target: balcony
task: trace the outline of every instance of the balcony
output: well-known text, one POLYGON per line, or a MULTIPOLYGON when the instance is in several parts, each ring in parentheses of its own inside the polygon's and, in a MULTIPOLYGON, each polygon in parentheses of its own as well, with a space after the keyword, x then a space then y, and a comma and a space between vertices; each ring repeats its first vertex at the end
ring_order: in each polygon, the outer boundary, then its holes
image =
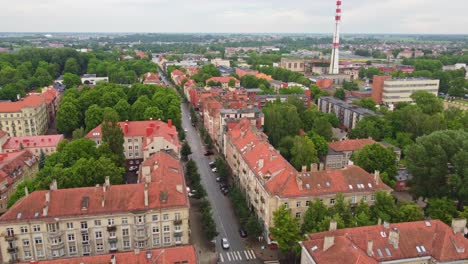
POLYGON ((183 220, 181 219, 175 219, 174 221, 174 225, 181 225, 183 222, 183 220))
POLYGON ((14 247, 8 247, 7 250, 8 253, 14 253, 18 251, 18 247, 16 246, 12 246, 14 247))
POLYGON ((8 234, 5 236, 5 240, 8 241, 12 241, 17 239, 15 235, 13 234, 8 234))
POLYGON ((177 230, 179 231, 174 231, 174 232, 173 236, 176 237, 182 237, 183 233, 182 234, 182 230, 177 230))
POLYGON ((48 231, 48 234, 49 238, 55 238, 63 235, 63 231, 57 230, 53 230, 55 231, 48 231))
POLYGON ((148 238, 148 234, 147 236, 146 232, 142 234, 140 234, 137 232, 136 232, 133 237, 134 237, 134 240, 139 241, 146 241, 148 238))
POLYGON ((118 249, 116 248, 110 248, 109 251, 109 253, 117 253, 118 249))
POLYGON ((80 229, 81 233, 88 233, 88 228, 82 228, 80 229))
POLYGON ((110 232, 115 232, 117 229, 116 225, 108 225, 107 227, 107 231, 110 232))
POLYGON ((55 244, 50 244, 49 247, 51 250, 55 250, 60 249, 64 247, 65 243, 63 241, 55 244))
POLYGON ((117 243, 118 238, 116 237, 109 237, 108 240, 109 243, 117 243))

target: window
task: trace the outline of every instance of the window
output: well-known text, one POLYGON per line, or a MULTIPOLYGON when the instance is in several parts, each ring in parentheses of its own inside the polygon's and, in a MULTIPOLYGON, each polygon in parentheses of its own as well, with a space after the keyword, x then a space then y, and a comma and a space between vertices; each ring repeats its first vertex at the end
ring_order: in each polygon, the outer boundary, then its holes
POLYGON ((109 242, 110 249, 117 249, 117 245, 116 242, 111 242, 110 244, 109 242))
POLYGON ((140 148, 137 146, 135 146, 134 149, 137 150, 140 148))
POLYGON ((165 225, 163 228, 163 231, 166 232, 170 232, 170 228, 169 225, 165 225))
POLYGON ((30 246, 30 241, 28 239, 24 239, 22 240, 23 242, 23 246, 30 246))
POLYGON ((352 196, 351 201, 352 204, 355 204, 356 202, 356 197, 354 196, 352 196))
POLYGON ((130 248, 130 241, 128 240, 124 240, 123 243, 123 247, 126 248, 130 248))
POLYGON ((108 219, 108 225, 111 226, 115 224, 113 223, 115 223, 113 218, 109 218, 111 219, 108 219))
POLYGON ((155 236, 157 237, 153 237, 153 244, 154 246, 158 246, 160 244, 160 240, 159 236, 155 236))
POLYGON ((40 232, 41 230, 40 225, 33 225, 33 232, 40 232))
POLYGON ((152 221, 155 222, 159 221, 159 215, 152 215, 152 221))
POLYGON ((169 220, 169 214, 163 214, 163 220, 166 220, 164 221, 169 220))
POLYGON ((56 245, 61 243, 62 242, 61 237, 57 237, 59 238, 55 238, 51 239, 51 244, 56 245))
POLYGON ((181 237, 175 237, 175 243, 179 244, 179 243, 183 242, 181 240, 181 237))
POLYGON ((68 241, 75 241, 75 235, 73 234, 68 234, 67 237, 68 237, 68 241))
POLYGON ((330 204, 333 205, 335 204, 335 199, 330 199, 330 204))
POLYGON ((152 233, 159 233, 160 232, 159 227, 153 227, 152 229, 152 233))
POLYGON ((82 234, 82 241, 85 242, 89 241, 89 237, 88 234, 82 234))
POLYGON ((299 212, 298 211, 295 215, 296 218, 300 218, 301 217, 301 213, 299 212))
POLYGON ((72 254, 70 255, 75 254, 77 253, 76 246, 69 246, 69 254, 72 254))
POLYGON ((109 237, 116 237, 116 232, 114 231, 110 231, 109 233, 109 237))
POLYGON ((24 258, 28 259, 32 257, 31 251, 24 251, 24 258))
POLYGON ((95 226, 101 226, 101 220, 95 220, 94 222, 95 226))
POLYGON ((289 205, 286 201, 286 203, 284 203, 286 209, 289 209, 289 205))
POLYGON ((180 213, 175 213, 175 220, 180 220, 181 218, 181 217, 180 213))
POLYGON ((83 254, 89 254, 90 252, 90 246, 88 245, 83 245, 83 254))
POLYGON ((128 146, 128 150, 129 148, 131 151, 132 147, 133 146, 128 146))
POLYGON ((128 236, 129 234, 129 229, 125 228, 126 229, 122 229, 122 235, 124 236, 128 236))
POLYGON ((181 226, 179 225, 177 225, 173 228, 175 228, 175 231, 181 231, 181 226))
POLYGON ((97 251, 101 251, 104 250, 104 246, 102 242, 98 242, 97 244, 96 242, 96 249, 97 251))
POLYGON ((28 233, 28 227, 27 226, 24 226, 20 227, 21 234, 22 233, 28 233))
POLYGON ((137 247, 140 248, 144 248, 146 245, 147 244, 143 241, 141 241, 137 243, 137 247))
POLYGON ((81 229, 87 229, 88 227, 87 223, 88 222, 84 221, 80 223, 81 227, 81 229))
POLYGON ((170 244, 171 242, 170 237, 164 237, 164 244, 170 244))
POLYGON ((310 201, 306 201, 306 207, 309 207, 310 205, 310 201))
POLYGON ((6 231, 7 231, 7 235, 10 236, 14 236, 14 232, 13 228, 7 228, 6 231))
POLYGON ((137 223, 140 224, 144 223, 144 216, 137 216, 137 223))
POLYGON ((34 238, 35 244, 42 244, 42 237, 36 237, 34 238))
POLYGON ((47 230, 50 232, 57 232, 59 228, 59 224, 57 223, 53 223, 51 224, 47 224, 47 230))
POLYGON ((129 144, 130 143, 133 141, 130 139, 127 140, 129 144))
POLYGON ((37 256, 40 257, 44 257, 44 251, 42 249, 38 249, 37 252, 37 256))
POLYGON ((363 202, 367 201, 367 196, 363 196, 362 199, 362 201, 365 201, 363 202))
POLYGON ((128 219, 126 218, 122 218, 122 223, 123 225, 127 225, 128 223, 128 219))
POLYGON ((299 200, 296 204, 296 207, 301 207, 301 202, 299 200))
POLYGON ((371 196, 371 201, 375 201, 375 195, 373 193, 371 196))
POLYGON ((102 239, 102 232, 100 231, 96 231, 95 234, 95 238, 98 239, 102 239))
POLYGON ((73 229, 74 227, 72 222, 68 222, 70 223, 66 223, 67 229, 73 229))

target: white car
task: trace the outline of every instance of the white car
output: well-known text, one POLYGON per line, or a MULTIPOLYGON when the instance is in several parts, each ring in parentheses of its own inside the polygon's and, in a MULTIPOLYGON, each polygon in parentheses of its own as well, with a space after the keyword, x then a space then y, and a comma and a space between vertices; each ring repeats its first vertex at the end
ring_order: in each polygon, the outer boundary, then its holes
POLYGON ((228 238, 222 238, 221 243, 223 249, 229 249, 230 247, 229 243, 227 239, 228 238))
POLYGON ((217 172, 217 168, 216 167, 212 169, 212 172, 216 172, 215 173, 217 172))

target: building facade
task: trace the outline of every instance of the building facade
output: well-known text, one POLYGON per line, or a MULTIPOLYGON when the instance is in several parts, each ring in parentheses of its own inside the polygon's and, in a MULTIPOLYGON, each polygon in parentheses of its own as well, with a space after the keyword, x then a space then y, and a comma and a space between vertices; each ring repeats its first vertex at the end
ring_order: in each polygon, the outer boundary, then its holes
POLYGON ((305 60, 303 59, 297 59, 285 58, 281 58, 281 60, 279 66, 281 68, 296 72, 305 72, 305 60))
POLYGON ((59 143, 64 140, 64 136, 62 134, 58 135, 28 136, 30 137, 10 137, 5 133, 0 133, 0 153, 5 152, 10 152, 19 151, 23 149, 28 150, 35 155, 39 157, 42 151, 45 155, 49 155, 55 153, 57 149, 59 143))
POLYGON ((37 95, 30 95, 15 102, 0 102, 0 129, 6 132, 11 136, 30 136, 43 135, 47 131, 48 117, 46 106, 46 101, 44 97, 37 95))
POLYGON ((394 104, 402 102, 412 102, 411 95, 415 92, 421 91, 425 91, 432 94, 437 96, 439 88, 440 80, 434 80, 423 78, 415 78, 413 79, 389 79, 384 81, 382 96, 382 102, 387 105, 394 104))

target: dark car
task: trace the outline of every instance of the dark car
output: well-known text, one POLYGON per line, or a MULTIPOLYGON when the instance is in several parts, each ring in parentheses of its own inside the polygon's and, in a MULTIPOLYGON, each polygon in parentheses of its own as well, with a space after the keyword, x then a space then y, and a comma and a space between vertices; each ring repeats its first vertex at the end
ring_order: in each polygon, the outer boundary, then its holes
POLYGON ((240 236, 243 238, 247 237, 247 235, 246 231, 242 228, 240 228, 239 231, 240 236))
POLYGON ((222 190, 227 188, 227 185, 225 183, 221 183, 220 185, 220 189, 222 190))
POLYGON ((230 192, 229 191, 227 187, 223 189, 222 188, 222 192, 225 196, 226 195, 230 192))
POLYGON ((213 155, 215 153, 213 151, 209 150, 207 150, 204 155, 207 156, 213 155))

